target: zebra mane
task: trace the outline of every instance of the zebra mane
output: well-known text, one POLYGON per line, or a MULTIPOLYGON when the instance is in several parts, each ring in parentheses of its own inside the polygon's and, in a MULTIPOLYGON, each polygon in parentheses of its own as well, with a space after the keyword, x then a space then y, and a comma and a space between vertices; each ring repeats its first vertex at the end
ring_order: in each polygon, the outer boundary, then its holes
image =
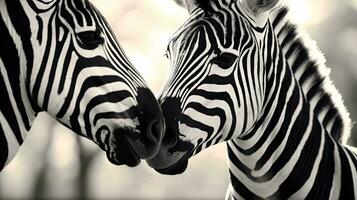
POLYGON ((270 19, 281 47, 297 81, 298 81, 306 98, 314 109, 314 113, 318 116, 320 121, 335 140, 346 144, 351 132, 351 120, 348 112, 343 103, 342 97, 333 84, 329 76, 331 70, 325 65, 326 60, 314 41, 303 31, 299 29, 296 25, 292 23, 288 16, 288 8, 285 6, 280 6, 272 11, 270 19))
POLYGON ((183 6, 185 5, 184 0, 174 0, 178 5, 183 6))

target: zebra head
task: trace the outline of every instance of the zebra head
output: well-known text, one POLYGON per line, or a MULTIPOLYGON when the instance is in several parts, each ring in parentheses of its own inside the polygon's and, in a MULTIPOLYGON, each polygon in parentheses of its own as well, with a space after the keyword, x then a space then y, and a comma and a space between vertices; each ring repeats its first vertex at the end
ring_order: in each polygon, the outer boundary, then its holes
MULTIPOLYGON (((19 73, 21 88, 15 93, 21 93, 20 98, 27 99, 29 103, 24 103, 27 113, 36 113, 40 111, 46 111, 76 133, 86 137, 93 141, 106 151, 108 159, 115 164, 125 164, 129 166, 136 166, 144 158, 150 158, 158 152, 164 134, 164 122, 161 111, 156 99, 140 75, 134 68, 118 43, 106 20, 92 4, 86 0, 7 0, 1 2, 1 15, 6 28, 11 39, 5 42, 9 52, 16 52, 11 59, 19 59, 18 66, 13 66, 12 74, 19 73)), ((3 44, 5 39, 1 39, 3 44)))
POLYGON ((164 141, 159 153, 156 157, 147 160, 148 164, 159 172, 166 174, 174 174, 181 173, 186 169, 189 158, 204 149, 218 143, 242 136, 251 129, 258 116, 264 100, 265 74, 260 43, 264 29, 268 21, 269 11, 278 2, 274 0, 267 1, 249 0, 187 0, 177 2, 189 9, 190 17, 173 36, 169 43, 167 53, 171 67, 171 73, 159 99, 166 124, 166 138, 173 138, 169 141, 178 141, 173 143, 164 141))

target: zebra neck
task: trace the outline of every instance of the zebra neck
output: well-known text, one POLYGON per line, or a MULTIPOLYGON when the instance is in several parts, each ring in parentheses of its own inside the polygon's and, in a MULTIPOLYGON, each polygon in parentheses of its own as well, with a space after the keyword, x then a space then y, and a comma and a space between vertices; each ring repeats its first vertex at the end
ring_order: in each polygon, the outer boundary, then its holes
POLYGON ((34 119, 37 113, 34 105, 31 100, 26 78, 28 73, 28 66, 32 65, 30 54, 31 54, 31 46, 28 46, 30 41, 26 39, 30 34, 26 28, 29 22, 25 16, 24 10, 20 4, 20 1, 0 1, 0 33, 1 37, 0 50, 0 92, 1 96, 0 107, 0 169, 14 157, 19 147, 23 142, 27 133, 30 129, 34 119))
MULTIPOLYGON (((54 47, 55 37, 57 33, 57 29, 49 29, 54 13, 54 8, 52 11, 44 12, 36 11, 31 1, 5 1, 4 12, 4 18, 7 19, 8 29, 13 39, 14 46, 16 46, 17 52, 16 54, 11 54, 13 60, 19 60, 20 62, 16 64, 16 67, 19 72, 21 79, 21 87, 25 90, 27 98, 26 101, 29 105, 28 107, 35 113, 46 110, 46 106, 43 105, 43 100, 45 96, 44 89, 42 88, 47 88, 51 81, 49 78, 50 65, 54 56, 53 47, 54 47), (44 82, 43 80, 47 80, 49 82, 44 82), (16 12, 16 16, 12 14, 16 12)), ((57 44, 61 44, 59 40, 57 44)))
MULTIPOLYGON (((25 112, 27 117, 23 116, 23 118, 27 118, 26 129, 30 128, 32 121, 40 110, 31 97, 30 86, 30 76, 33 65, 34 55, 33 46, 31 43, 31 38, 30 19, 25 12, 25 9, 21 3, 17 1, 0 1, 0 29, 2 38, 2 42, 0 43, 1 75, 6 85, 6 93, 13 97, 16 102, 18 108, 25 112)), ((1 91, 5 91, 5 88, 1 88, 1 91)))

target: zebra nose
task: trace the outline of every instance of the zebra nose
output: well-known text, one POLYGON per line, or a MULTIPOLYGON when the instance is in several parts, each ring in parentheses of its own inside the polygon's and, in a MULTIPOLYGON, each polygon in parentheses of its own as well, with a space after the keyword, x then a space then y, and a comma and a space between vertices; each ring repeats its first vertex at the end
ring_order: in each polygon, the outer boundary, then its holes
POLYGON ((145 147, 141 152, 139 156, 142 158, 146 158, 155 156, 158 152, 161 146, 165 131, 165 124, 163 116, 160 108, 158 102, 153 94, 150 90, 143 88, 138 90, 137 102, 138 100, 138 107, 140 111, 139 117, 140 128, 144 138, 143 139, 145 147))
POLYGON ((175 98, 167 98, 161 101, 160 100, 161 106, 161 107, 165 121, 166 127, 166 132, 163 140, 163 144, 167 149, 174 147, 177 143, 179 138, 178 127, 178 121, 179 117, 181 114, 180 103, 179 99, 175 98))

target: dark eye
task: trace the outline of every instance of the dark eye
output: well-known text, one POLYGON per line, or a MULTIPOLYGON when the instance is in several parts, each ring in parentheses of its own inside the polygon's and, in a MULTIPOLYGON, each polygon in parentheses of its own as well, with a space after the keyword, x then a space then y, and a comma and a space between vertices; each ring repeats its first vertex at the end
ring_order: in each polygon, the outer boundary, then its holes
POLYGON ((225 52, 226 53, 222 53, 213 59, 212 59, 211 63, 216 64, 220 67, 224 69, 227 69, 233 65, 236 60, 238 56, 234 54, 225 52))
POLYGON ((98 47, 100 45, 104 43, 104 39, 101 35, 101 32, 99 31, 85 31, 83 32, 77 33, 77 38, 79 42, 79 43, 83 48, 88 49, 94 49, 98 47))

